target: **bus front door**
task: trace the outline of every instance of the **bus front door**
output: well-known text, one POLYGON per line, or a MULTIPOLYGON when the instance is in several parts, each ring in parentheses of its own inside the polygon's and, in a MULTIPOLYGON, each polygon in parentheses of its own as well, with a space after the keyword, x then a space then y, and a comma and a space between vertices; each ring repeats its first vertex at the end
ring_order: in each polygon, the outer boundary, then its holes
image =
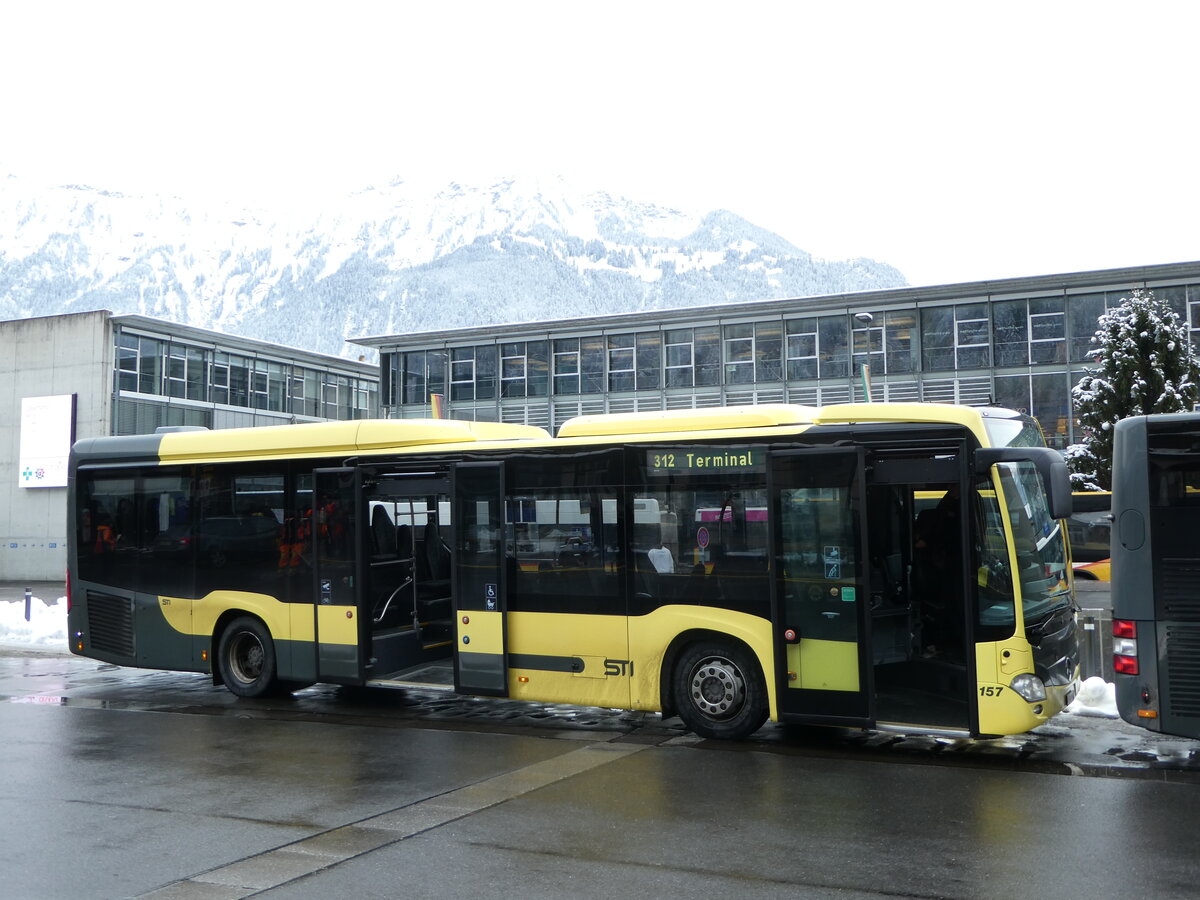
POLYGON ((865 727, 875 724, 870 645, 869 586, 865 481, 865 451, 860 447, 829 447, 781 451, 770 454, 768 487, 771 501, 772 605, 778 710, 781 719, 865 727))
POLYGON ((503 486, 503 463, 460 463, 454 468, 455 576, 456 621, 455 688, 462 693, 491 696, 508 696, 508 667, 506 649, 506 604, 509 551, 507 540, 503 486))
POLYGON ((363 618, 359 610, 358 534, 360 521, 358 479, 355 468, 315 469, 314 475, 313 507, 308 518, 311 523, 316 599, 313 628, 317 652, 317 680, 328 683, 357 684, 363 681, 363 618))

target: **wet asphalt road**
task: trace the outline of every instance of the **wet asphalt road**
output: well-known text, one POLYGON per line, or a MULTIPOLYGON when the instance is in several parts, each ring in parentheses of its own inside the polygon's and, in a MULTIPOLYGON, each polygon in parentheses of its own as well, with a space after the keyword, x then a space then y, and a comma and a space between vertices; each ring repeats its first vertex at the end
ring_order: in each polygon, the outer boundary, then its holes
POLYGON ((202 676, 120 668, 60 653, 0 647, 0 896, 13 898, 456 897, 650 896, 1007 898, 1032 894, 1057 897, 1200 896, 1200 870, 1191 850, 1200 797, 1200 743, 1155 735, 1116 720, 1062 717, 1037 732, 990 742, 768 726, 740 745, 698 740, 675 721, 638 713, 400 692, 313 687, 287 699, 240 701, 202 676))
POLYGON ((1160 738, 1111 720, 1057 721, 1036 734, 983 743, 769 727, 741 745, 697 740, 675 722, 639 714, 412 693, 312 688, 289 700, 239 701, 201 676, 123 669, 66 655, 0 649, 0 717, 5 777, 0 788, 0 894, 17 898, 105 898, 563 896, 912 897, 1193 896, 1200 874, 1192 849, 1200 790, 1200 745, 1160 738))

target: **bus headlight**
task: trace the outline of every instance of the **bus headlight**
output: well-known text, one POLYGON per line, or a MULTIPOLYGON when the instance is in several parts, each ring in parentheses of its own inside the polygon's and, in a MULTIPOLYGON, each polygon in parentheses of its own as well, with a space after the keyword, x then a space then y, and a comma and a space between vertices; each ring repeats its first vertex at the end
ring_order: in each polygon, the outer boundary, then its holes
POLYGON ((1046 693, 1043 681, 1035 675, 1026 673, 1015 676, 1009 686, 1024 699, 1031 702, 1046 700, 1046 693))

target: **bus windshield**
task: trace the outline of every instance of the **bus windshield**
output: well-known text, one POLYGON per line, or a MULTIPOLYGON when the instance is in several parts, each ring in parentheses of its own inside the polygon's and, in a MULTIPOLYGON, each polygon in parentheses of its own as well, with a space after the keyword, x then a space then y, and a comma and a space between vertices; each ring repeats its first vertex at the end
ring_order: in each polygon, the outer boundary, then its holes
POLYGON ((1034 465, 1026 462, 998 464, 1005 505, 1012 532, 1026 625, 1044 619, 1047 614, 1070 605, 1071 592, 1067 575, 1067 556, 1062 531, 1062 523, 1050 517, 1046 496, 1034 465))

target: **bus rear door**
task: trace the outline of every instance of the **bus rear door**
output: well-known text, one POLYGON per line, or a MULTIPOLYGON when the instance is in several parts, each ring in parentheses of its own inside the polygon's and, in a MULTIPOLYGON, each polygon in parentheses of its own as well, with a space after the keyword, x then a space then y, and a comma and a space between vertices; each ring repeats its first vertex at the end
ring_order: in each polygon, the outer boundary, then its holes
POLYGON ((870 652, 869 583, 865 481, 865 451, 860 447, 830 447, 780 451, 771 454, 768 477, 773 526, 771 536, 773 565, 772 600, 778 710, 781 718, 869 728, 875 719, 870 652))

